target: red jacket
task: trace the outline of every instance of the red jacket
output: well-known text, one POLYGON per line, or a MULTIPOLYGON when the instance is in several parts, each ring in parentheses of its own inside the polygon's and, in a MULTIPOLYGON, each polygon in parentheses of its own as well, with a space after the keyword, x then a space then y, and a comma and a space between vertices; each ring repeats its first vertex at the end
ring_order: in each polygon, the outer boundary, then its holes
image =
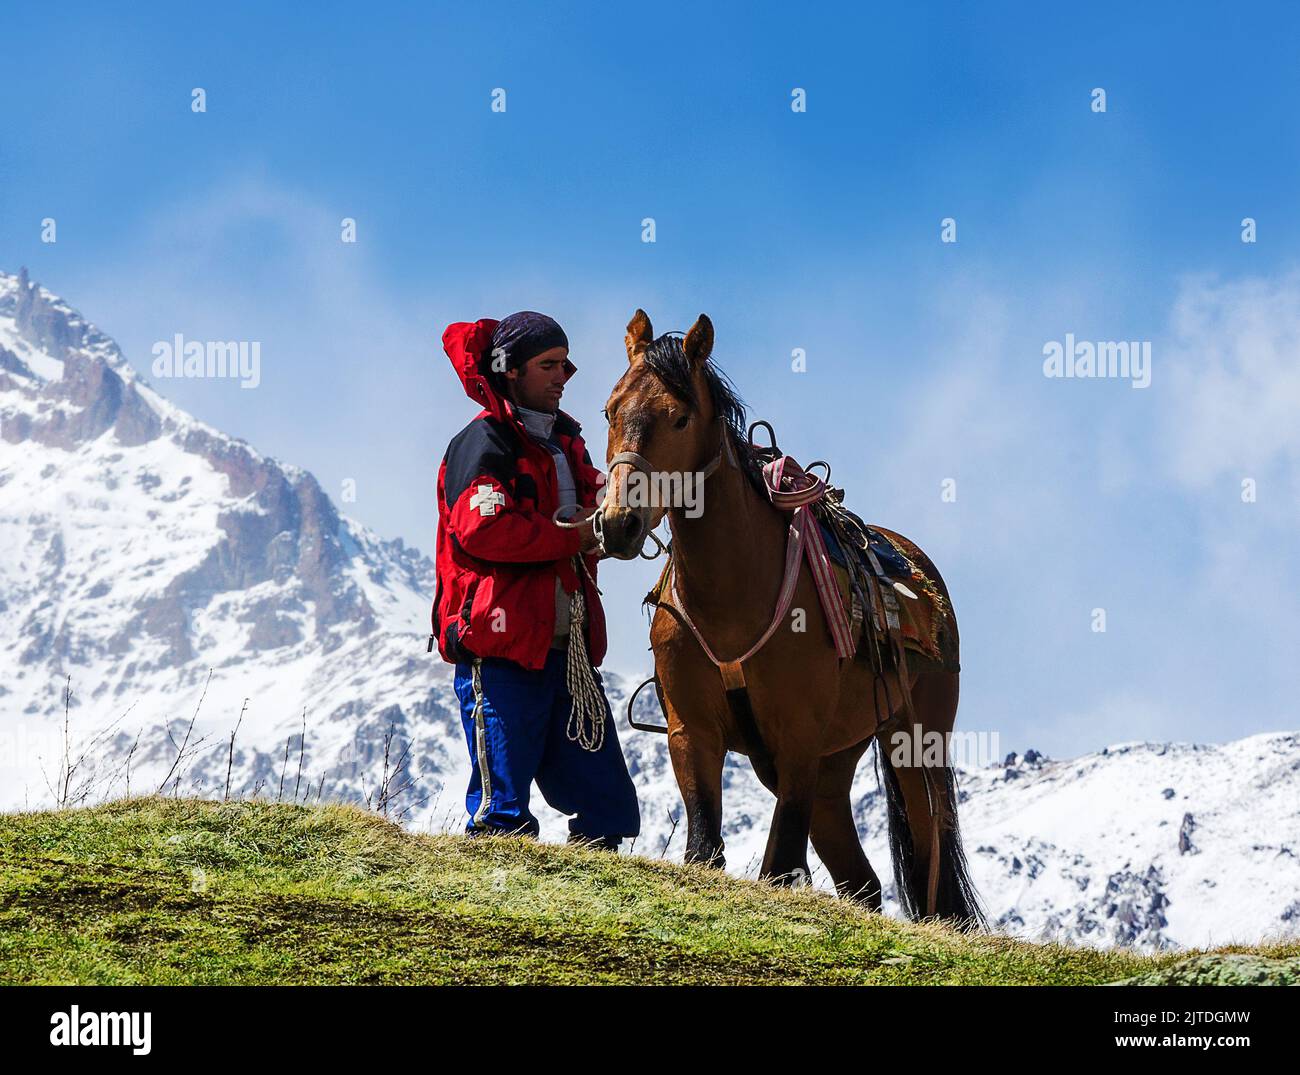
MULTIPOLYGON (((556 577, 568 594, 581 584, 586 602, 588 655, 599 666, 607 650, 604 613, 594 586, 572 567, 582 541, 578 531, 558 528, 551 519, 558 505, 557 479, 552 454, 528 435, 508 404, 477 369, 497 322, 486 318, 476 323, 452 323, 443 334, 443 346, 469 398, 485 408, 451 442, 440 466, 437 490, 439 515, 436 551, 437 588, 432 613, 432 632, 444 661, 454 663, 476 657, 503 657, 535 671, 544 667, 555 631, 556 577)), ((558 413, 552 436, 567 455, 579 501, 587 509, 594 508, 604 476, 592 465, 577 423, 564 412, 558 413)), ((597 554, 591 553, 583 558, 594 580, 597 568, 597 554)), ((567 362, 566 371, 570 377, 577 369, 567 362)))

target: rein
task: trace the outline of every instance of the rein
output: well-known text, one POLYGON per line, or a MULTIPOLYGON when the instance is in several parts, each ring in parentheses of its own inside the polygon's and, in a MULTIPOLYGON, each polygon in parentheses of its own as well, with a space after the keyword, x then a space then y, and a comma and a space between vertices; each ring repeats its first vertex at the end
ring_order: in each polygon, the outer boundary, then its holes
MULTIPOLYGON (((828 554, 812 506, 823 498, 827 487, 825 480, 813 477, 789 456, 778 455, 762 468, 763 480, 770 500, 780 511, 792 513, 788 531, 783 576, 773 615, 764 632, 745 653, 731 660, 723 660, 716 655, 687 611, 677 586, 676 570, 672 570, 670 582, 672 603, 663 602, 691 632, 710 661, 719 669, 725 688, 730 691, 746 687, 743 664, 759 652, 773 636, 789 611, 797 585, 802 561, 806 556, 840 659, 851 658, 857 648, 852 630, 839 598, 828 554)), ((725 453, 730 464, 737 466, 725 428, 718 459, 725 453)))
MULTIPOLYGON (((603 528, 604 495, 590 515, 578 520, 560 520, 559 514, 564 508, 557 508, 551 519, 559 528, 576 529, 591 521, 601 556, 628 560, 638 558, 653 560, 668 551, 668 547, 648 525, 649 507, 634 509, 641 521, 643 536, 633 551, 620 555, 609 550, 605 543, 603 528), (645 538, 651 539, 657 547, 648 557, 644 552, 645 538)), ((615 467, 622 465, 629 466, 652 480, 657 470, 644 456, 632 451, 625 451, 616 454, 608 463, 609 480, 606 484, 606 494, 612 481, 615 467)), ((697 474, 701 483, 714 473, 722 463, 724 455, 734 464, 734 457, 725 428, 721 428, 719 448, 713 459, 697 474)))

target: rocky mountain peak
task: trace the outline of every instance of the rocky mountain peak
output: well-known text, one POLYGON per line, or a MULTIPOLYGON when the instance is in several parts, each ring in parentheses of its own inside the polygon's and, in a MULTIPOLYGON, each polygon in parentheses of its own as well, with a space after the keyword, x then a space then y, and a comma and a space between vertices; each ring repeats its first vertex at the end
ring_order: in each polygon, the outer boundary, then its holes
POLYGON ((200 626, 218 606, 238 627, 243 657, 298 645, 332 651, 343 636, 363 639, 382 626, 374 602, 386 582, 432 598, 432 564, 419 554, 380 539, 342 517, 311 473, 279 462, 193 418, 161 397, 136 373, 113 342, 55 294, 31 282, 25 268, 16 276, 0 275, 0 446, 12 449, 0 456, 0 520, 46 581, 43 591, 29 575, 12 583, 35 601, 19 631, 18 663, 33 668, 53 660, 60 669, 88 648, 83 634, 92 620, 104 622, 96 650, 127 655, 146 639, 162 646, 137 666, 179 668, 201 658, 204 642, 200 626), (122 558, 119 571, 103 573, 74 552, 85 539, 67 526, 71 501, 92 517, 82 525, 99 526, 115 513, 172 540, 169 547, 137 564, 138 589, 119 602, 135 551, 152 544, 130 529, 116 533, 128 551, 98 549, 100 562, 122 558), (46 512, 28 505, 49 504, 52 495, 64 507, 46 512), (92 605, 81 607, 85 593, 95 596, 92 605))
POLYGON ((0 330, 0 369, 0 389, 12 398, 0 411, 0 438, 12 444, 29 441, 69 450, 112 429, 119 444, 135 447, 160 435, 163 423, 159 408, 145 399, 135 374, 113 342, 56 296, 31 282, 25 266, 16 277, 0 275, 0 330))

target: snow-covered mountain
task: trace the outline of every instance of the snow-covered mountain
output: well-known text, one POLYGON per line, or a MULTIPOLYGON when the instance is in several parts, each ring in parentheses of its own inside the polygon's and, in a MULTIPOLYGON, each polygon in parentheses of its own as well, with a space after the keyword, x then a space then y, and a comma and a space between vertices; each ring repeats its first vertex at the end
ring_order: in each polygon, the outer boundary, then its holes
MULTIPOLYGON (((339 763, 356 736, 367 749, 372 724, 407 721, 438 704, 446 685, 422 650, 433 566, 426 557, 342 517, 310 473, 268 458, 169 405, 125 360, 114 343, 57 297, 27 281, 0 275, 0 612, 0 647, 8 673, 0 684, 0 704, 7 720, 22 722, 28 740, 64 713, 66 677, 71 676, 70 722, 81 741, 121 717, 113 739, 96 745, 77 775, 89 779, 92 762, 101 777, 141 732, 132 760, 138 791, 159 765, 164 773, 177 753, 162 728, 186 723, 202 698, 200 734, 233 725, 248 698, 234 765, 235 789, 270 776, 256 748, 274 741, 307 710, 312 780, 339 763)), ((39 766, 6 780, 4 798, 11 806, 48 790, 39 766)), ((183 758, 185 790, 209 774, 211 749, 183 758)), ((42 757, 47 773, 58 768, 61 752, 42 757)))
MULTIPOLYGON (((425 651, 434 572, 429 558, 340 514, 309 472, 263 456, 169 404, 131 367, 112 340, 25 274, 0 276, 0 770, 0 808, 34 807, 159 789, 188 794, 320 798, 368 801, 419 830, 460 829, 468 761, 449 669, 425 651)), ((1300 735, 1277 733, 1221 746, 1129 744, 1066 762, 1026 756, 963 774, 962 823, 974 877, 995 925, 1019 936, 1150 947, 1259 940, 1300 930, 1300 735)), ((644 828, 634 852, 679 860, 685 834, 674 826, 681 806, 662 737, 629 730, 621 715, 632 680, 609 670, 604 676, 642 803, 644 828)), ((726 768, 725 834, 729 870, 752 876, 761 858, 773 801, 740 758, 726 768)), ((871 765, 864 763, 855 790, 860 829, 881 879, 889 876, 883 804, 871 765)), ((544 838, 562 840, 565 820, 538 803, 544 838)))
POLYGON ((1300 935, 1300 733, 1257 735, 1224 745, 1128 743, 1068 761, 1052 761, 1028 751, 1011 764, 964 774, 961 814, 973 874, 999 929, 1030 938, 1057 938, 1095 945, 1127 944, 1150 950, 1163 945, 1204 946, 1300 935))

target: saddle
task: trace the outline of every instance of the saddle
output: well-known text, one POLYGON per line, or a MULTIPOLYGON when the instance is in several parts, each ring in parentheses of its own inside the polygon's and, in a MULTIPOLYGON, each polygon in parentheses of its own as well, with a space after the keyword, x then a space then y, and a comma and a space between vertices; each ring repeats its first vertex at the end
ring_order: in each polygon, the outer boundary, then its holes
MULTIPOLYGON (((680 605, 673 580, 671 548, 658 581, 645 598, 645 605, 668 608, 695 636, 709 658, 718 666, 728 693, 744 692, 744 662, 762 647, 782 620, 802 560, 807 559, 839 658, 865 661, 879 681, 889 672, 897 673, 906 711, 911 712, 908 667, 918 661, 933 662, 946 670, 958 671, 954 633, 946 629, 951 613, 944 595, 903 547, 887 534, 870 527, 843 505, 844 490, 829 486, 830 465, 820 460, 805 468, 779 450, 772 427, 761 420, 750 426, 747 437, 750 453, 762 469, 762 481, 774 506, 791 517, 785 576, 777 609, 766 632, 745 656, 727 662, 718 658, 680 605), (755 428, 766 428, 770 444, 764 448, 752 441, 755 428), (825 481, 809 473, 819 466, 825 469, 825 481)), ((632 715, 637 695, 648 680, 628 700, 628 718, 633 727, 662 731, 666 729, 637 722, 632 715)), ((878 727, 886 719, 877 708, 878 727)))
POLYGON ((949 671, 960 670, 952 633, 947 628, 951 609, 936 583, 915 563, 908 551, 882 532, 867 525, 844 505, 844 490, 830 485, 830 465, 820 460, 803 468, 779 451, 771 424, 761 421, 749 426, 749 448, 762 467, 773 504, 785 510, 807 504, 817 522, 824 547, 832 565, 841 603, 848 614, 856 657, 867 659, 881 672, 892 663, 879 650, 889 648, 890 635, 896 635, 903 649, 927 658, 949 671), (760 427, 768 430, 769 444, 765 447, 754 443, 753 432, 760 427), (811 476, 817 467, 825 470, 825 480, 811 476))

